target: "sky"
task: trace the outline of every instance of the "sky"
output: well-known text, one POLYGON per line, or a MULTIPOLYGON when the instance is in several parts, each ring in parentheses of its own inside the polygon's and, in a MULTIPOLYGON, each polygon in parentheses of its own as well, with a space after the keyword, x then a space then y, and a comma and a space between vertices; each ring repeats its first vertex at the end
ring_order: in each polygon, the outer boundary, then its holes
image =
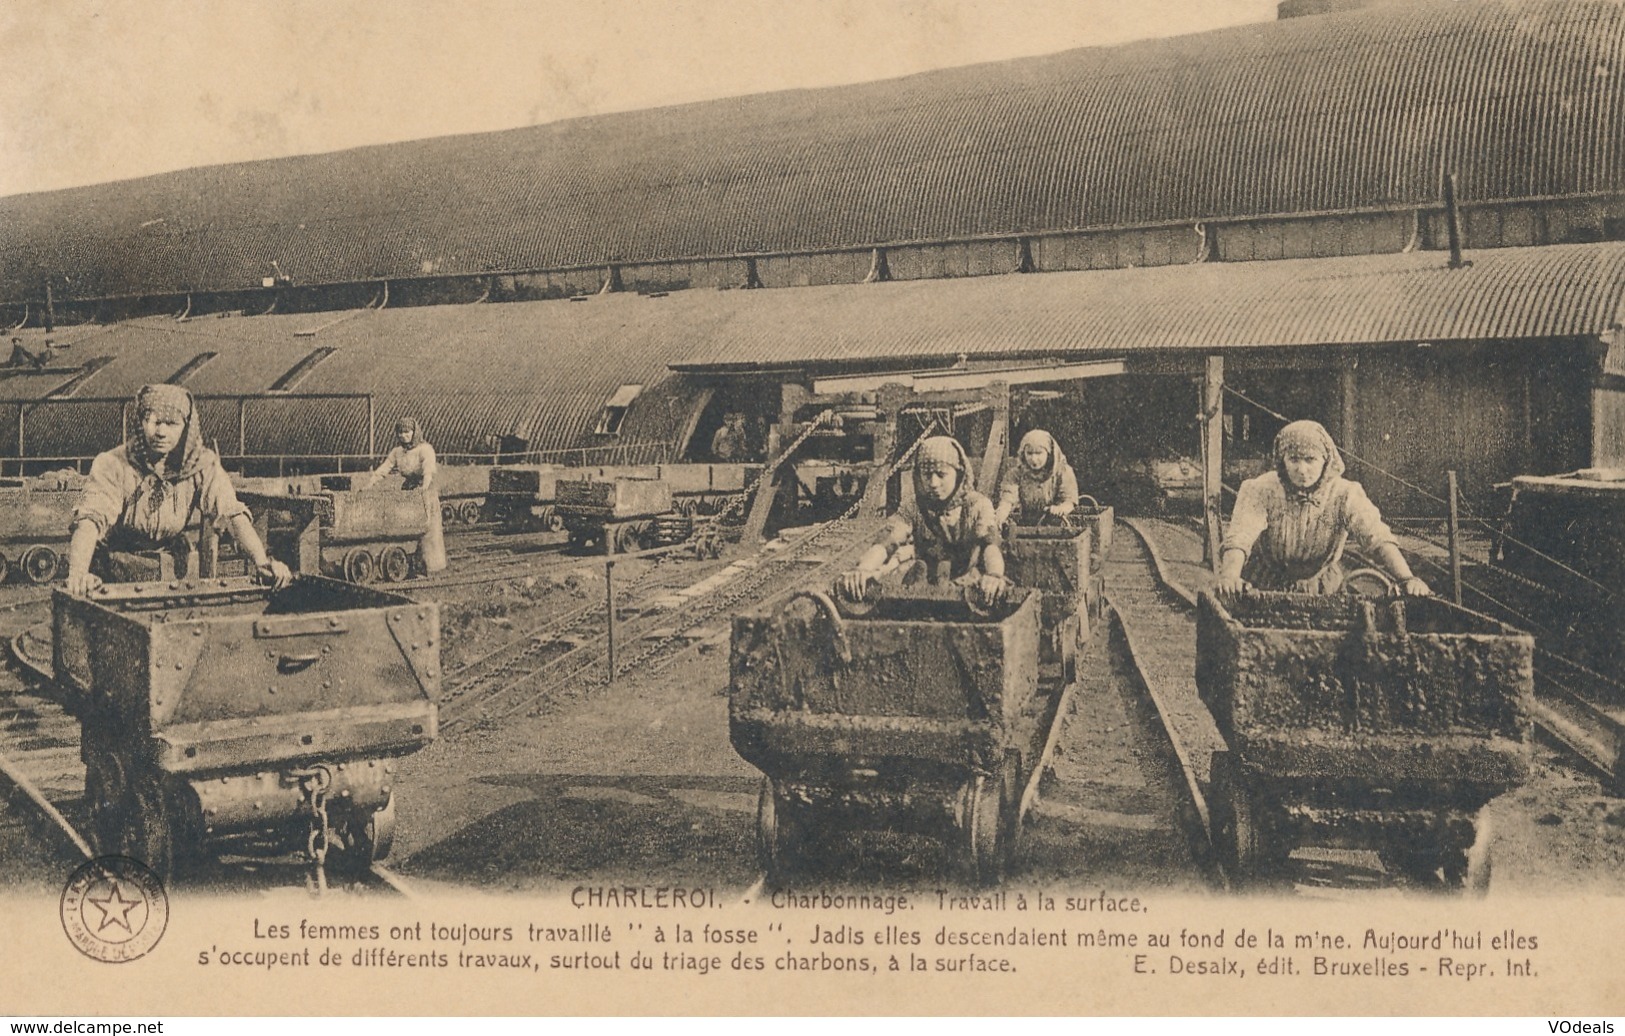
POLYGON ((502 0, 5 0, 0 5, 0 196, 100 183, 178 169, 545 123, 572 117, 775 90, 877 80, 945 67, 1273 20, 1274 0, 502 0))

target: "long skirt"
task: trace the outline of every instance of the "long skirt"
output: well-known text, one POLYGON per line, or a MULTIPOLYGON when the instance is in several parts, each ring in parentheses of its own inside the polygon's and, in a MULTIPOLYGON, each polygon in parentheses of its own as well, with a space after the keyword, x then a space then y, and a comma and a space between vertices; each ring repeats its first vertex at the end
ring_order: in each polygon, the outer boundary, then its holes
POLYGON ((430 488, 421 491, 420 496, 426 509, 427 529, 420 540, 420 557, 425 571, 432 574, 443 570, 448 566, 444 544, 441 506, 438 490, 430 488))

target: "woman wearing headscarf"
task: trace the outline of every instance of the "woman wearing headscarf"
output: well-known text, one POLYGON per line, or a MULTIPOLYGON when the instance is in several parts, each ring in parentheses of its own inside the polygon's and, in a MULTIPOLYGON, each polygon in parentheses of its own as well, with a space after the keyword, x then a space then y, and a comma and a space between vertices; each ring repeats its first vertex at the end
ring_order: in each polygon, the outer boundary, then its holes
POLYGON ((1077 506, 1079 495, 1075 473, 1052 435, 1045 430, 1035 429, 1026 433, 1020 442, 1015 463, 1011 464, 1001 486, 996 515, 998 525, 1002 528, 1014 512, 1019 525, 1036 525, 1046 514, 1061 517, 1071 514, 1077 506))
POLYGON ((1005 567, 993 507, 988 498, 971 488, 970 463, 963 446, 953 437, 937 436, 924 440, 917 452, 913 475, 914 499, 890 518, 875 542, 860 559, 856 569, 842 576, 837 585, 844 594, 857 599, 899 547, 912 543, 918 568, 910 577, 936 583, 945 578, 960 582, 976 582, 991 596, 1003 591, 1005 567))
POLYGON ((179 385, 157 384, 141 388, 134 403, 137 431, 121 446, 96 456, 71 522, 67 590, 76 594, 88 593, 105 581, 130 581, 155 578, 160 568, 147 554, 166 551, 177 559, 177 567, 190 574, 193 548, 183 533, 193 517, 225 526, 262 578, 281 588, 292 581, 288 566, 269 557, 252 524, 248 510, 239 501, 217 455, 203 445, 197 410, 190 392, 179 385))
POLYGON ((402 490, 421 490, 426 512, 427 530, 420 541, 420 558, 425 571, 431 573, 443 570, 447 564, 444 545, 440 503, 436 486, 437 462, 434 448, 423 438, 420 425, 415 418, 402 416, 395 425, 398 443, 363 485, 363 489, 373 489, 387 475, 398 472, 403 478, 402 490))
POLYGON ((1430 595, 1429 585, 1415 576, 1398 548, 1397 540, 1359 483, 1343 479, 1344 463, 1331 435, 1316 421, 1297 421, 1284 426, 1274 443, 1275 470, 1245 481, 1240 489, 1223 545, 1217 587, 1221 592, 1239 592, 1249 585, 1258 589, 1323 594, 1336 592, 1343 586, 1342 552, 1350 539, 1380 562, 1405 594, 1430 595))

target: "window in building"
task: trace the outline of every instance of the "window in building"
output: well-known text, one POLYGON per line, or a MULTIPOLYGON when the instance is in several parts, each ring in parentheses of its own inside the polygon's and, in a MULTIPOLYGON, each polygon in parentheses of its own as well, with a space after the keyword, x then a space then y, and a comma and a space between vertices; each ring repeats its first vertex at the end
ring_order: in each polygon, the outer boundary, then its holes
POLYGON ((643 386, 639 384, 624 384, 619 387, 606 402, 600 416, 595 432, 602 435, 619 435, 623 423, 630 405, 642 391, 643 386))
POLYGON ((59 385, 46 394, 46 398, 63 398, 73 396, 95 373, 113 362, 114 356, 104 355, 91 358, 83 362, 78 372, 65 382, 59 385))
POLYGON ((177 385, 182 384, 204 365, 217 356, 218 352, 208 351, 197 354, 167 379, 167 383, 177 385))
POLYGON ((334 347, 318 347, 306 356, 275 381, 270 387, 269 391, 290 391, 300 383, 323 360, 336 351, 334 347))

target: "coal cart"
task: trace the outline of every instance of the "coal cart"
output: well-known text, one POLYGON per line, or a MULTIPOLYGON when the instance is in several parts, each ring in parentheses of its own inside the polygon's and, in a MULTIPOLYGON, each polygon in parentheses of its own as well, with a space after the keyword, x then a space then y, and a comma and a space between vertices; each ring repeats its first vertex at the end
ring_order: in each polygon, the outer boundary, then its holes
POLYGON ((1013 855, 1023 816, 1036 795, 1039 776, 1056 743, 1070 688, 1057 667, 1039 665, 1041 593, 1016 589, 990 613, 956 587, 886 588, 874 601, 850 606, 817 591, 802 591, 778 607, 736 616, 732 633, 730 731, 735 750, 765 774, 758 805, 758 849, 769 880, 777 881, 816 850, 818 842, 851 830, 876 828, 936 835, 948 840, 964 869, 978 881, 996 881, 1013 855))
POLYGON ((1215 850, 1234 885, 1281 877, 1293 848, 1311 845, 1379 851, 1386 869, 1415 881, 1485 890, 1489 879, 1490 830, 1481 810, 1486 803, 1522 783, 1529 774, 1533 695, 1533 640, 1527 634, 1437 598, 1361 598, 1349 593, 1325 596, 1257 592, 1220 598, 1204 592, 1198 603, 1196 684, 1227 746, 1213 756, 1208 801, 1215 850))
POLYGON ((394 831, 396 760, 427 745, 436 736, 439 683, 439 618, 436 605, 320 577, 301 577, 279 592, 244 578, 104 586, 85 598, 59 591, 53 596, 52 651, 55 679, 80 719, 90 837, 98 853, 131 855, 166 876, 211 854, 270 856, 301 850, 316 868, 337 863, 357 872, 388 855, 394 831))

